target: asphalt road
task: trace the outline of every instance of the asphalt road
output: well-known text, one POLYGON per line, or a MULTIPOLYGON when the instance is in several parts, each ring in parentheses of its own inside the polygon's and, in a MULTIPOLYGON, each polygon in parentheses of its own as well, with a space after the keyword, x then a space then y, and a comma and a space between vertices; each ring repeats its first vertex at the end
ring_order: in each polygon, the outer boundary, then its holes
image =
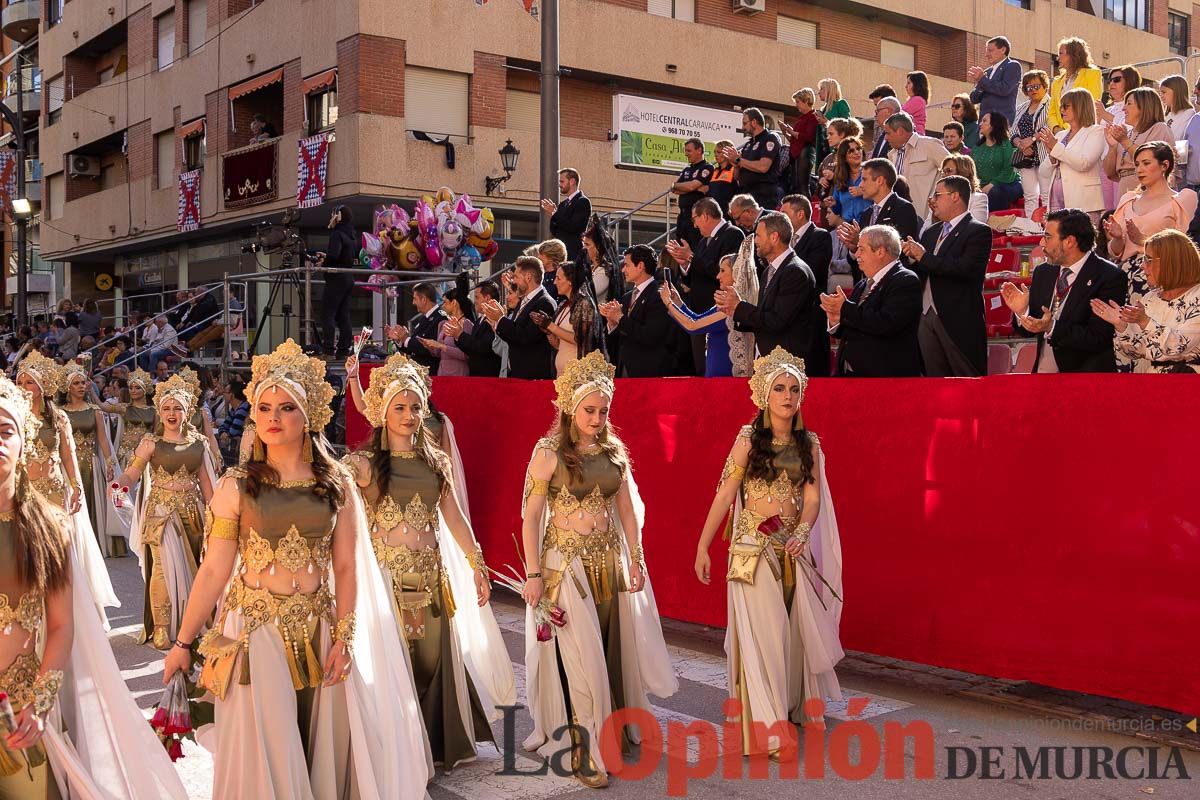
MULTIPOLYGON (((1182 750, 1173 758, 1168 748, 1124 735, 1078 729, 1059 720, 959 697, 909 683, 849 675, 841 677, 846 700, 829 705, 823 738, 802 741, 798 778, 780 777, 778 764, 769 765, 769 778, 750 779, 744 759, 730 762, 741 778, 723 778, 723 765, 716 760, 712 774, 705 775, 698 740, 683 737, 686 726, 708 720, 719 740, 725 691, 725 657, 713 638, 667 634, 682 688, 673 698, 653 700, 664 737, 682 744, 674 752, 688 756, 672 758, 643 745, 640 758, 657 760, 657 767, 641 780, 614 779, 602 796, 610 800, 680 796, 709 800, 773 797, 950 800, 1065 800, 1077 798, 1200 798, 1200 753, 1182 750), (1116 756, 1125 748, 1139 748, 1125 753, 1126 775, 1135 776, 1157 757, 1157 771, 1172 778, 1119 777, 1116 756), (1115 777, 1086 778, 1090 761, 1105 757, 1108 747, 1115 777), (926 743, 931 741, 932 777, 913 777, 918 765, 926 743), (1081 755, 1085 778, 1054 777, 1059 752, 1067 775, 1073 772, 1077 753, 1081 755), (898 726, 928 732, 919 746, 914 739, 894 741, 898 726), (1045 758, 1022 772, 1018 748, 1024 748, 1030 759, 1045 758), (951 751, 959 773, 970 777, 949 778, 951 751), (905 777, 887 777, 888 762, 905 777), (1049 776, 1036 775, 1041 763, 1047 764, 1049 776), (975 770, 968 773, 969 751, 974 756, 975 770), (984 778, 984 761, 995 764, 984 778)), ((481 750, 480 760, 438 776, 429 791, 434 800, 534 800, 590 796, 595 791, 583 788, 573 779, 553 775, 501 775, 502 756, 490 746, 481 750)), ((134 559, 108 561, 123 608, 110 610, 112 644, 129 688, 148 715, 161 689, 161 653, 135 643, 141 620, 142 584, 134 559)), ((212 760, 205 751, 189 743, 177 766, 192 798, 211 798, 212 760)), ((523 695, 522 614, 500 591, 495 605, 523 695)), ((540 763, 520 751, 519 744, 532 728, 527 712, 519 711, 515 723, 515 767, 522 772, 536 772, 540 763)), ((493 728, 498 742, 503 742, 503 725, 493 728)))

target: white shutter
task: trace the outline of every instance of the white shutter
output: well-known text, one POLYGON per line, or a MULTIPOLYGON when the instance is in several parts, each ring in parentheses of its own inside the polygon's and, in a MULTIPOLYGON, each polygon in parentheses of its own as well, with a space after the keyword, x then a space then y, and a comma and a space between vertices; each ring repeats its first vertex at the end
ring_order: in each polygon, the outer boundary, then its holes
POLYGON ((196 51, 204 44, 207 24, 207 0, 189 0, 187 5, 188 21, 188 54, 196 51))
POLYGON ((175 162, 176 158, 175 145, 175 134, 174 129, 155 135, 157 185, 157 189, 164 189, 175 185, 175 162))
POLYGON ((49 203, 50 219, 56 220, 62 218, 64 213, 65 193, 65 175, 61 172, 47 178, 45 182, 46 190, 49 197, 49 203))
POLYGON ((63 74, 49 80, 46 85, 46 89, 48 92, 48 112, 52 113, 59 110, 63 107, 65 98, 65 79, 63 74))
POLYGON ((817 49, 817 25, 811 22, 784 16, 777 16, 777 40, 782 43, 795 46, 813 49, 817 49))
POLYGON ((908 71, 915 70, 915 46, 881 39, 881 57, 880 61, 882 65, 894 67, 908 71))
POLYGON ((648 0, 648 11, 652 14, 668 18, 672 18, 683 21, 694 22, 695 18, 695 0, 648 0))
POLYGON ((156 53, 158 69, 162 70, 168 67, 174 60, 175 30, 174 11, 172 10, 162 15, 156 19, 157 29, 157 49, 156 53))
POLYGON ((507 89, 506 94, 506 129, 537 134, 540 130, 540 95, 535 92, 507 89))
POLYGON ((648 11, 652 14, 669 18, 673 16, 673 0, 649 0, 648 5, 648 11))
POLYGON ((404 98, 406 125, 408 131, 421 131, 439 137, 449 134, 454 141, 465 142, 469 133, 468 111, 469 107, 469 78, 468 74, 419 67, 407 66, 405 70, 405 94, 404 98))

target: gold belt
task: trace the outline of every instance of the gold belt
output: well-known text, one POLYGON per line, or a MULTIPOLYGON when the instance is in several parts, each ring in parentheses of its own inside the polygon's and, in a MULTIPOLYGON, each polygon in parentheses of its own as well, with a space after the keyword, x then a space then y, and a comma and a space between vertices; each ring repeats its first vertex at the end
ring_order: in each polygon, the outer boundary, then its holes
MULTIPOLYGON (((251 588, 240 580, 234 580, 226 594, 226 614, 235 608, 243 615, 243 627, 239 639, 242 658, 240 684, 250 684, 249 655, 249 637, 256 629, 274 624, 283 639, 285 652, 295 689, 320 685, 324 672, 312 644, 318 622, 323 619, 333 628, 333 597, 325 584, 312 593, 297 593, 289 595, 277 595, 264 588, 251 588)), ((219 630, 225 627, 223 615, 219 630)))
MULTIPOLYGON (((788 586, 795 584, 795 567, 793 559, 787 555, 783 545, 778 543, 759 530, 759 526, 766 520, 775 515, 765 516, 743 508, 734 531, 734 541, 747 537, 754 537, 761 549, 769 545, 774 548, 781 570, 770 562, 775 578, 781 580, 788 586)), ((799 522, 799 516, 780 516, 779 517, 786 533, 790 534, 794 532, 799 522)))
POLYGON ((96 440, 94 432, 84 434, 76 433, 76 442, 77 450, 81 451, 85 451, 86 448, 94 448, 96 440))
POLYGON ((40 670, 40 661, 34 653, 24 653, 17 656, 14 660, 0 675, 0 691, 8 693, 14 711, 18 712, 35 701, 34 684, 40 670))
POLYGON ((559 527, 549 521, 543 543, 543 552, 553 549, 558 551, 563 559, 562 570, 571 570, 571 575, 582 597, 585 593, 579 579, 570 566, 576 557, 580 559, 595 602, 600 603, 610 599, 615 591, 626 591, 628 587, 623 578, 624 574, 620 567, 620 536, 614 525, 605 531, 587 534, 559 527))
POLYGON ((52 469, 50 474, 44 477, 31 479, 30 482, 31 486, 56 504, 61 504, 64 498, 65 492, 65 482, 57 469, 52 469))
POLYGON ((380 567, 388 570, 391 574, 396 601, 401 610, 414 611, 430 606, 432 602, 432 593, 437 587, 442 593, 447 617, 452 617, 457 609, 448 577, 443 569, 440 549, 424 548, 415 550, 403 545, 389 545, 383 537, 373 537, 372 542, 375 555, 380 567), (402 579, 407 575, 419 576, 421 583, 417 592, 405 590, 402 579))
POLYGON ((199 485, 190 486, 185 489, 173 489, 156 484, 151 488, 147 501, 147 509, 153 512, 156 507, 165 507, 171 511, 178 512, 182 518, 198 512, 199 485))
POLYGON ((26 592, 20 596, 17 606, 13 607, 7 594, 0 593, 0 631, 6 636, 12 634, 14 625, 21 627, 32 637, 39 632, 44 612, 44 605, 41 596, 36 592, 26 592))

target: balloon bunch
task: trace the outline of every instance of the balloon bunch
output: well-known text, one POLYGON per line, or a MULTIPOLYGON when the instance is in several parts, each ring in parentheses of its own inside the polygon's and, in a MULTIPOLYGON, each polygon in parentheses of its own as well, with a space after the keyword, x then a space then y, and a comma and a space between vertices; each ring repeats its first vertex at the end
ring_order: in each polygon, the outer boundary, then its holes
MULTIPOLYGON (((500 247, 493 241, 494 215, 490 208, 475 208, 469 195, 464 194, 457 198, 449 187, 442 187, 433 195, 427 195, 418 200, 411 216, 397 204, 377 208, 374 215, 372 233, 363 233, 359 261, 363 267, 378 270, 441 270, 452 272, 473 269, 494 256, 500 247)), ((384 276, 373 276, 367 282, 367 288, 395 293, 383 287, 388 281, 384 276)))

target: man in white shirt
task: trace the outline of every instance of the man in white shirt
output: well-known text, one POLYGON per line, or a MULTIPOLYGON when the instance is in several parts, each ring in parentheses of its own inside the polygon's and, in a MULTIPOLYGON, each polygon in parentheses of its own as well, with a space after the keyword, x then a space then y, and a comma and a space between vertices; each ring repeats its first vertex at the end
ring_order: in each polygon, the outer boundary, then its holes
POLYGON ((909 186, 911 202, 920 218, 925 218, 928 208, 928 198, 940 173, 942 162, 949 154, 941 141, 932 137, 916 134, 911 116, 904 112, 897 112, 885 122, 884 134, 891 149, 888 155, 896 169, 897 174, 905 178, 909 186))
POLYGON ((155 372, 158 362, 170 354, 170 348, 177 342, 177 332, 169 323, 165 315, 158 315, 147 329, 142 341, 144 349, 143 353, 139 358, 139 365, 148 372, 155 372))

